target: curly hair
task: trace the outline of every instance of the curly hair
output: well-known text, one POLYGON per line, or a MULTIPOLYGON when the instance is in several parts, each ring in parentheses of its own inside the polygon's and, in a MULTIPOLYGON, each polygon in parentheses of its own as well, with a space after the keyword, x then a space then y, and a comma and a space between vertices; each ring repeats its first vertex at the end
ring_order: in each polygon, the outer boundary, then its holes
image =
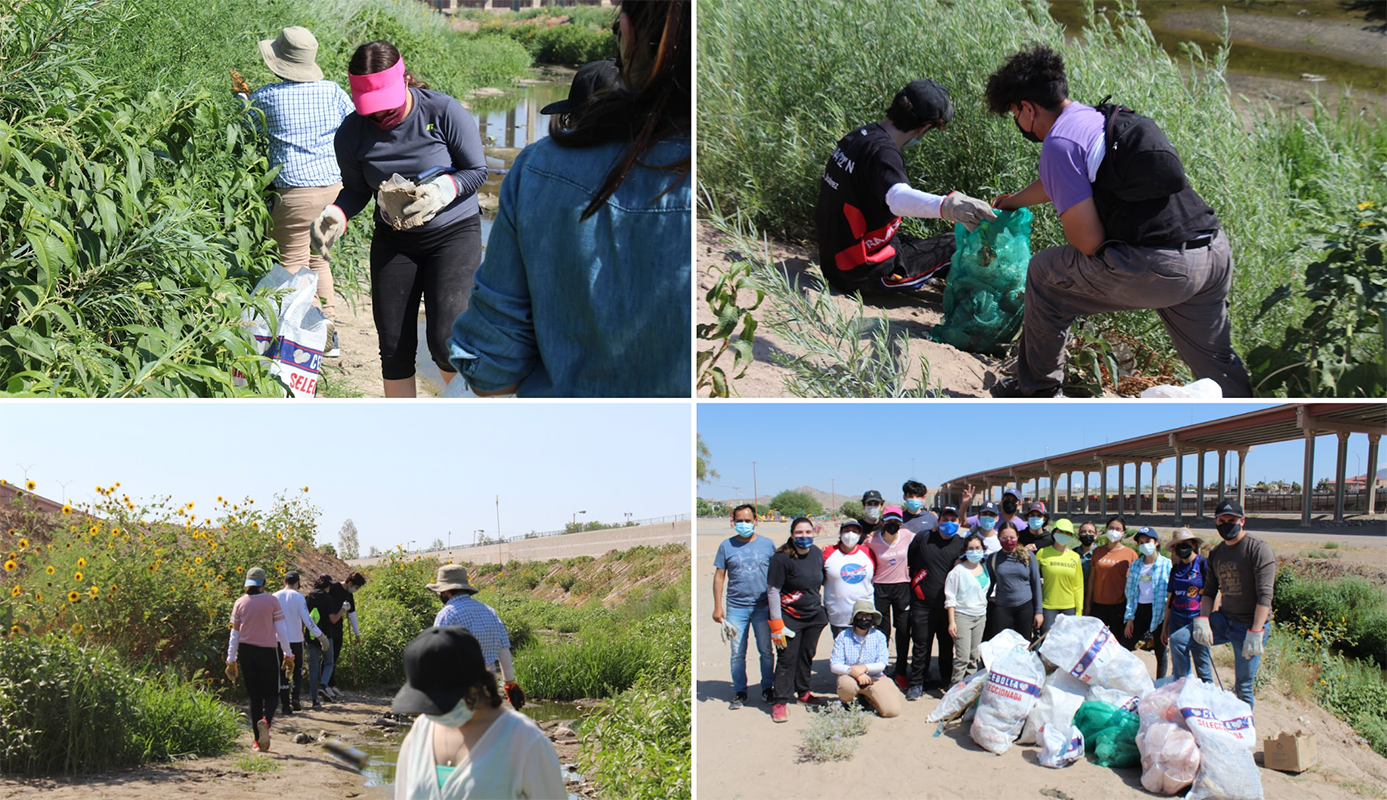
POLYGON ((1054 110, 1069 96, 1063 58, 1048 46, 1036 45, 1013 55, 989 77, 985 92, 989 110, 997 114, 1005 114, 1023 101, 1029 101, 1048 110, 1054 110))

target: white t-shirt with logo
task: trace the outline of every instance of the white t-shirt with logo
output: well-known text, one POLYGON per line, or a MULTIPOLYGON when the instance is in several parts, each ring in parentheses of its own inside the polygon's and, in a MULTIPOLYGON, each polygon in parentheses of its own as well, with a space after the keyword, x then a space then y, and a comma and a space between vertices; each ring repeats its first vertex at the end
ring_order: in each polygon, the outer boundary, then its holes
POLYGON ((838 544, 825 549, 825 569, 824 604, 827 610, 830 625, 836 627, 848 627, 851 623, 853 605, 860 599, 873 599, 874 591, 875 557, 867 546, 859 544, 850 554, 841 550, 838 544))

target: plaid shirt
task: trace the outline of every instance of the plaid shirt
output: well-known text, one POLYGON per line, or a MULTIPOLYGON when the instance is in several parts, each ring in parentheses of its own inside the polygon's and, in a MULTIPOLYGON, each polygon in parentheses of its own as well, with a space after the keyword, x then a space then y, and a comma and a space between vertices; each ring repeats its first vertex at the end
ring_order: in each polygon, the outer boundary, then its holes
POLYGON ((831 670, 836 673, 844 674, 853 666, 861 664, 869 666, 869 676, 880 677, 889 661, 888 645, 884 634, 874 626, 868 633, 865 639, 858 637, 852 628, 843 631, 836 637, 830 658, 831 670))
POLYGON ((435 626, 460 626, 466 628, 479 642, 488 669, 498 662, 500 650, 510 648, 511 644, 506 627, 492 608, 478 601, 471 594, 452 597, 437 614, 434 621, 435 626))
POLYGON ((268 84, 256 90, 249 97, 252 106, 265 114, 265 129, 270 141, 270 160, 272 165, 283 165, 274 181, 274 185, 281 188, 331 186, 341 180, 334 144, 334 136, 343 119, 355 111, 352 101, 345 91, 333 81, 321 80, 307 83, 287 82, 268 84))

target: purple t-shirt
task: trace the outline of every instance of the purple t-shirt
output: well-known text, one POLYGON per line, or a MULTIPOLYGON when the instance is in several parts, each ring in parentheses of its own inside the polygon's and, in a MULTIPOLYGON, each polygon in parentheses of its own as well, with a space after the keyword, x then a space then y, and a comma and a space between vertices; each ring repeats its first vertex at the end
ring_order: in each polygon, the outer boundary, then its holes
MULTIPOLYGON (((1075 205, 1092 196, 1089 159, 1096 143, 1101 148, 1104 120, 1102 114, 1091 107, 1072 101, 1060 114, 1043 141, 1039 162, 1039 173, 1043 186, 1057 213, 1062 214, 1075 205)), ((1096 173, 1096 162, 1092 168, 1096 173)))

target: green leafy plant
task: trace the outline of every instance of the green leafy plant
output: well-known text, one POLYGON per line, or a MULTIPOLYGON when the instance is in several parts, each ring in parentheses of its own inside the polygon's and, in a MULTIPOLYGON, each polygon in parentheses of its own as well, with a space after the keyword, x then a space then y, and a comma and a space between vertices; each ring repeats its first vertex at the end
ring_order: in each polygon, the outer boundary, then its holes
POLYGON ((823 513, 822 503, 808 493, 792 490, 784 490, 773 497, 770 503, 771 507, 779 511, 787 517, 795 517, 803 515, 812 515, 817 516, 823 513))
POLYGON ((1116 391, 1117 386, 1118 364, 1112 345, 1090 325, 1081 324, 1075 326, 1067 347, 1066 379, 1063 386, 1066 395, 1096 397, 1104 396, 1104 380, 1116 391))
POLYGON ((761 306, 765 293, 751 276, 751 265, 746 262, 737 262, 727 267, 713 266, 710 271, 716 278, 705 296, 709 308, 718 321, 713 323, 699 324, 696 329, 697 338, 713 343, 712 347, 698 352, 696 390, 708 389, 712 397, 729 397, 733 391, 726 372, 717 362, 729 350, 733 352, 732 381, 741 378, 754 361, 753 350, 755 332, 758 324, 752 313, 761 306), (742 290, 755 292, 755 302, 745 308, 737 303, 742 290), (741 331, 736 330, 740 323, 741 331))

